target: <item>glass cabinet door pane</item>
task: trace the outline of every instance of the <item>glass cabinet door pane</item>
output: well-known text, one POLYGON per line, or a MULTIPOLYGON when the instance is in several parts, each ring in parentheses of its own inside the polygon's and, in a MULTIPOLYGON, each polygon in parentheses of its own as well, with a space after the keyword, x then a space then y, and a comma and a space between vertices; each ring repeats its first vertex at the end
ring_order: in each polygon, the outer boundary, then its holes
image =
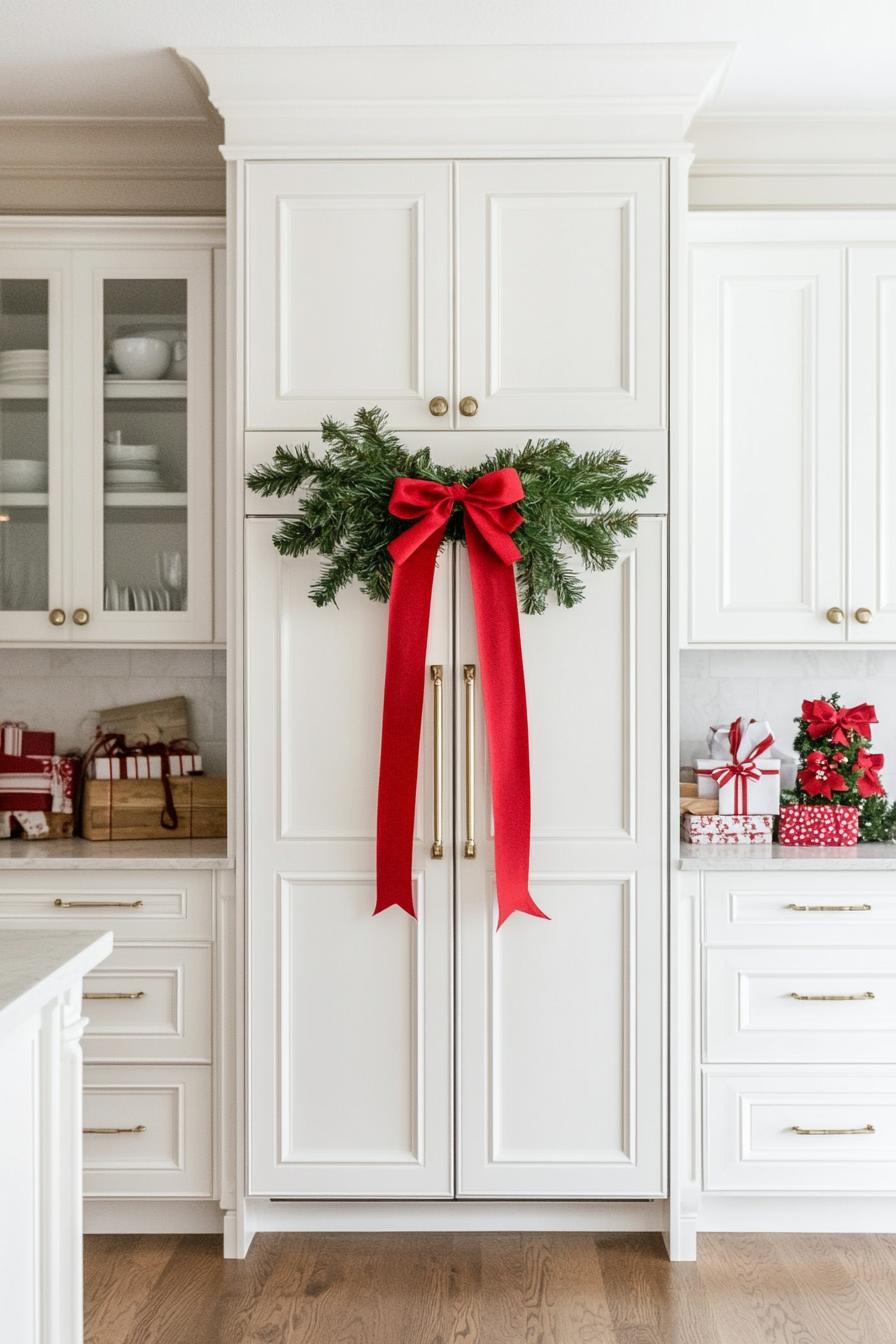
MULTIPOLYGON (((49 520, 50 435, 49 369, 50 322, 50 286, 47 278, 4 278, 0 274, 0 611, 7 613, 46 613, 50 600, 50 543, 49 520)), ((4 620, 4 630, 13 637, 28 633, 27 627, 4 620)))
POLYGON ((171 612, 187 610, 189 587, 188 520, 188 425, 189 341, 186 279, 116 277, 103 280, 104 395, 103 436, 103 609, 108 612, 171 612))

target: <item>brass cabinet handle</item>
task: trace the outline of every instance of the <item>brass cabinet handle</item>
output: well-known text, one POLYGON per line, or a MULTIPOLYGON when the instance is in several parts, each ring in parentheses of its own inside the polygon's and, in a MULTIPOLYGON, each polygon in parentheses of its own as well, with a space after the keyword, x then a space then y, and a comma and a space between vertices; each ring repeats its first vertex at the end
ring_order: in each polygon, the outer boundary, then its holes
POLYGON ((837 905, 806 905, 790 903, 784 908, 796 912, 870 912, 873 907, 868 903, 837 905))
POLYGON ((851 994, 803 994, 796 992, 791 992, 789 996, 794 1000, 803 1001, 835 1002, 848 1001, 862 1001, 873 1000, 877 997, 872 990, 859 993, 851 994))
POLYGON ((84 992, 82 996, 83 1000, 138 1000, 145 997, 145 990, 130 992, 84 992))
POLYGON ((67 901, 57 897, 54 901, 54 907, 66 909, 98 909, 117 908, 134 909, 143 907, 142 899, 130 901, 67 901))
POLYGON ((444 396, 435 396, 430 400, 428 408, 432 416, 437 417, 445 416, 449 409, 449 402, 444 396))
POLYGON ((873 1135, 876 1131, 872 1123, 858 1128, 806 1128, 795 1125, 790 1128, 792 1133, 802 1136, 824 1136, 833 1135, 837 1136, 862 1135, 873 1135))
POLYGON ((845 615, 844 610, 836 606, 828 609, 826 613, 826 618, 829 623, 837 625, 843 622, 845 615))
POLYGON ((60 608, 54 608, 48 612, 48 619, 51 624, 58 627, 64 624, 66 619, 66 614, 64 610, 60 608))
POLYGON ((466 417, 472 417, 476 415, 479 408, 478 402, 475 397, 469 396, 465 396, 460 400, 458 408, 461 414, 466 417))
POLYGON ((442 794, 443 758, 443 665, 431 665, 430 670, 433 692, 433 750, 434 768, 433 783, 433 839, 431 847, 431 854, 434 859, 441 859, 444 855, 442 831, 442 794))
POLYGON ((75 609, 72 615, 73 623, 79 626, 85 626, 89 623, 90 617, 89 611, 82 607, 75 609))
POLYGON ((872 611, 866 607, 859 607, 854 613, 854 619, 861 624, 866 624, 870 622, 872 618, 872 611))
POLYGON ((146 1132, 146 1126, 141 1124, 133 1127, 86 1127, 81 1130, 84 1135, 109 1135, 140 1134, 146 1132))
POLYGON ((476 857, 475 824, 475 742, 474 703, 476 670, 475 665, 467 664, 464 668, 465 706, 465 770, 466 792, 466 836, 464 844, 464 858, 472 859, 476 857))

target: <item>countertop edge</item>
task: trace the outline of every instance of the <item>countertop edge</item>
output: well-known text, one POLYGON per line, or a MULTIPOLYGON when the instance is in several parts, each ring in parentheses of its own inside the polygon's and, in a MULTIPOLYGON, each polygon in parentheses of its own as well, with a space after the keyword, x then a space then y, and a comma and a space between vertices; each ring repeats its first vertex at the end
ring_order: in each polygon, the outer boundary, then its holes
POLYGON ((845 872, 896 871, 896 844, 870 843, 847 847, 825 846, 737 845, 697 845, 688 847, 694 851, 689 854, 683 844, 676 864, 679 871, 727 872, 758 871, 834 871, 845 872))
MULTIPOLYGON (((42 975, 14 998, 0 1005, 0 1035, 5 1035, 74 983, 80 980, 112 952, 113 936, 109 930, 98 934, 69 931, 69 937, 76 950, 44 975, 42 975)), ((39 941, 40 932, 28 931, 39 941)))

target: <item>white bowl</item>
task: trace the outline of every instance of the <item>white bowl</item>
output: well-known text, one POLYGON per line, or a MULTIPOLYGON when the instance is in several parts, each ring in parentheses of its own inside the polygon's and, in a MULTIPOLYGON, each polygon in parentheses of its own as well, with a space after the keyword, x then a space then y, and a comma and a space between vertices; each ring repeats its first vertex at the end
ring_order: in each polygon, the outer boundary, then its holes
POLYGON ((47 463, 39 460, 29 459, 0 459, 0 487, 11 492, 29 492, 46 490, 48 477, 47 463))
POLYGON ((119 372, 128 379, 159 379, 163 377, 168 368, 171 358, 171 348, 167 342, 157 338, 139 336, 116 338, 111 344, 112 357, 119 372))
POLYGON ((104 459, 107 466, 116 464, 125 465, 132 462, 140 462, 157 461, 159 457, 159 449, 158 445, 120 444, 106 443, 104 447, 104 459))

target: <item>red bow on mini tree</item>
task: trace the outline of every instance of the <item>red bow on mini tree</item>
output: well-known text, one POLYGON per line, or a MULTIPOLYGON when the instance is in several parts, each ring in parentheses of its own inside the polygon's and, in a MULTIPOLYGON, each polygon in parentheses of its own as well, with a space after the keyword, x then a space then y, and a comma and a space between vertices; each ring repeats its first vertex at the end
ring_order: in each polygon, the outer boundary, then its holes
POLYGON ((822 751, 813 751, 806 757, 806 765, 799 773, 798 778, 803 791, 810 796, 824 796, 831 802, 833 793, 848 791, 848 786, 842 774, 832 768, 831 763, 822 751))
POLYGON ((839 709, 824 699, 806 700, 802 704, 802 716, 806 723, 806 731, 814 741, 828 736, 833 744, 848 745, 850 732, 865 739, 871 738, 871 724, 878 722, 874 706, 864 703, 848 708, 839 709))
POLYGON ((885 792, 878 773, 884 765, 884 754, 870 753, 863 748, 859 748, 854 767, 861 772, 856 782, 857 789, 862 799, 878 795, 885 796, 885 792))

